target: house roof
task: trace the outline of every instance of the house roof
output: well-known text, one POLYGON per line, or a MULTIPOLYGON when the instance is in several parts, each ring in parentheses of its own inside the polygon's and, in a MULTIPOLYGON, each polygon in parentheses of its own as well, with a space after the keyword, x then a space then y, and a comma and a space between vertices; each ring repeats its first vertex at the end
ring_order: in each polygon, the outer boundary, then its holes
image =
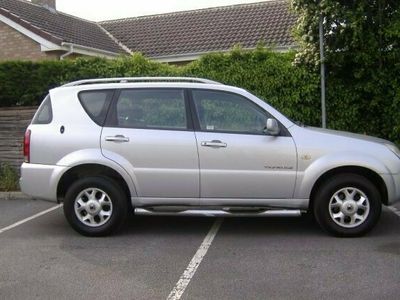
POLYGON ((127 53, 96 23, 82 19, 23 0, 0 0, 0 14, 9 19, 17 23, 32 32, 53 43, 60 45, 64 42, 114 53, 127 53))
POLYGON ((0 0, 0 17, 4 17, 33 33, 54 44, 65 47, 65 42, 113 54, 140 52, 148 57, 168 61, 172 57, 191 57, 195 59, 198 55, 212 51, 226 51, 239 44, 246 49, 255 48, 259 42, 263 42, 266 46, 285 49, 295 46, 291 31, 296 21, 296 16, 290 10, 288 0, 277 0, 227 6, 147 16, 106 21, 96 23, 66 14, 47 7, 31 3, 25 0, 0 0))
POLYGON ((291 30, 296 20, 295 16, 290 10, 288 1, 282 0, 277 0, 212 8, 156 15, 122 19, 100 22, 100 25, 104 28, 123 44, 133 51, 138 51, 149 57, 158 57, 191 53, 192 54, 221 50, 227 50, 238 44, 245 48, 253 48, 261 41, 267 46, 287 48, 294 45, 294 41, 291 35, 291 30))

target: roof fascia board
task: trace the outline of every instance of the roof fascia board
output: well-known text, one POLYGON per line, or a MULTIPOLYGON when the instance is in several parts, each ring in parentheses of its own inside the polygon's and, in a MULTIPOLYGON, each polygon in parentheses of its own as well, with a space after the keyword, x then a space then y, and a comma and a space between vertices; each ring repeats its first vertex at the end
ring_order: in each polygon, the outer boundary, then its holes
POLYGON ((41 48, 43 52, 44 50, 42 49, 47 49, 46 51, 60 50, 58 49, 62 48, 58 45, 50 41, 27 29, 21 25, 6 17, 0 14, 0 21, 11 27, 19 32, 24 35, 28 37, 41 45, 41 48))
MULTIPOLYGON (((40 45, 40 49, 42 52, 55 51, 59 50, 60 51, 69 51, 71 43, 62 43, 61 46, 49 41, 35 33, 27 29, 23 26, 4 16, 0 14, 0 21, 21 33, 34 41, 40 45)), ((115 53, 98 49, 83 46, 74 44, 74 53, 83 54, 83 55, 104 57, 113 58, 119 54, 115 53)))
MULTIPOLYGON (((54 43, 46 39, 27 29, 21 25, 6 17, 0 14, 0 21, 21 33, 39 44, 42 52, 57 51, 69 51, 71 43, 62 43, 61 46, 54 43)), ((83 54, 83 55, 113 58, 119 54, 111 52, 94 48, 74 44, 74 53, 83 54)))

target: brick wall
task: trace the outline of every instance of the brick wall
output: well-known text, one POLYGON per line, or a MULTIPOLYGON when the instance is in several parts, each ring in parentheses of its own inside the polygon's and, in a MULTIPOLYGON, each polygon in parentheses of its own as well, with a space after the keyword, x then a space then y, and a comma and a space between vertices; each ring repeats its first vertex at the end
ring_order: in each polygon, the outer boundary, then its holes
POLYGON ((41 52, 40 48, 40 44, 36 43, 36 42, 5 24, 0 21, 0 61, 9 60, 25 60, 36 61, 48 59, 59 59, 55 53, 49 53, 41 52))

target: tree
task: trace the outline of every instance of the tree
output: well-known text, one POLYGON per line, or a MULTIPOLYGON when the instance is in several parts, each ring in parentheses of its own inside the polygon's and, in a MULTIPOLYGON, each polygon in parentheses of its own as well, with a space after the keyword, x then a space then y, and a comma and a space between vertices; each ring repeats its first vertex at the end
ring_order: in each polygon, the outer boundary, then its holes
POLYGON ((300 50, 296 56, 295 63, 314 68, 319 65, 319 51, 318 24, 321 13, 324 20, 324 39, 327 73, 327 87, 328 123, 330 127, 342 129, 352 128, 359 132, 363 132, 399 140, 400 126, 400 0, 323 0, 319 1, 305 0, 292 0, 292 7, 299 16, 296 31, 296 35, 300 44, 300 50), (334 112, 339 105, 346 106, 348 112, 343 115, 342 108, 340 115, 334 112), (397 114, 391 113, 389 118, 387 112, 397 110, 397 114))

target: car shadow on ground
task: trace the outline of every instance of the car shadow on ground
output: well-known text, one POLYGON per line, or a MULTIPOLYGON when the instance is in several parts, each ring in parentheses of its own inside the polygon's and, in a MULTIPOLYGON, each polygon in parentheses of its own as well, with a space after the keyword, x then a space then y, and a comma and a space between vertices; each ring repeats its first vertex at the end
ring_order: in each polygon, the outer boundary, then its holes
MULTIPOLYGON (((238 236, 251 234, 253 236, 258 235, 281 236, 279 235, 289 236, 291 235, 296 236, 300 234, 303 236, 330 236, 321 229, 313 217, 307 214, 300 217, 295 217, 247 218, 243 217, 229 218, 224 218, 220 231, 227 235, 236 235, 238 236)), ((124 236, 135 235, 142 235, 171 234, 175 235, 202 233, 206 234, 217 218, 207 217, 170 217, 148 216, 134 216, 129 219, 119 234, 124 236)), ((399 235, 398 224, 398 217, 388 211, 383 211, 381 219, 373 230, 364 237, 399 235), (397 222, 397 226, 392 226, 393 222, 397 222)))
MULTIPOLYGON (((308 216, 304 216, 296 218, 286 218, 282 217, 266 218, 247 218, 243 217, 233 218, 224 218, 221 228, 225 234, 234 234, 238 235, 251 233, 253 235, 261 234, 264 235, 283 235, 297 234, 301 232, 314 235, 324 234, 318 227, 314 220, 308 216)), ((210 228, 217 218, 207 217, 180 217, 136 216, 129 219, 119 234, 126 236, 133 235, 178 234, 176 235, 199 233, 206 235, 210 228)))

